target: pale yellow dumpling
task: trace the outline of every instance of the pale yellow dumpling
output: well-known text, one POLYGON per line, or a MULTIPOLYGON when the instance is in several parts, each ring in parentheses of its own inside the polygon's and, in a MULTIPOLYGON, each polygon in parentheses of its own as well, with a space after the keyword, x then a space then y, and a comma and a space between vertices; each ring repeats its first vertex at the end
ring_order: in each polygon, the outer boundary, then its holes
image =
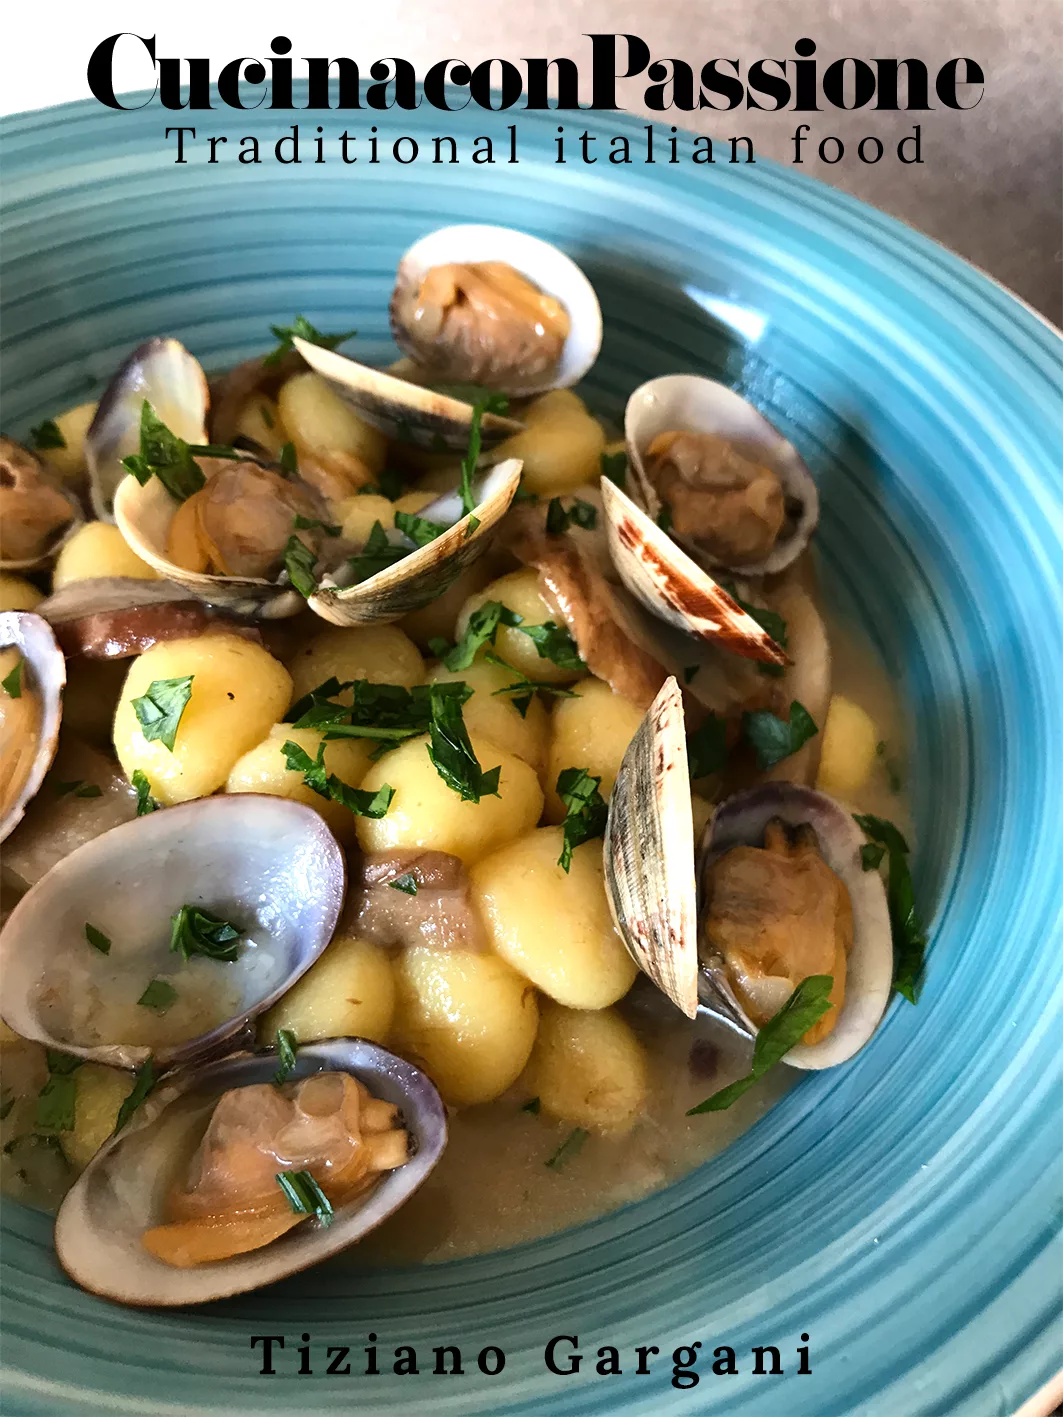
POLYGON ((596 1131, 614 1134, 628 1132, 644 1108, 649 1088, 649 1070, 645 1051, 627 1022, 613 1009, 573 1010, 546 999, 541 1004, 539 1034, 525 1075, 528 1091, 539 1097, 543 1111, 564 1121, 596 1131))
POLYGON ((73 582, 113 577, 153 580, 159 579, 158 573, 135 554, 127 544, 117 526, 99 521, 90 521, 79 528, 63 546, 53 571, 53 591, 73 582))
MULTIPOLYGON (((419 650, 402 630, 393 625, 374 625, 352 628, 330 626, 317 632, 292 656, 288 666, 293 681, 293 702, 333 677, 343 682, 365 679, 375 683, 394 684, 409 688, 424 681, 425 667, 419 650)), ((344 700, 350 702, 350 690, 344 700)))
POLYGON ((498 446, 492 453, 493 462, 512 457, 523 459, 522 482, 526 489, 543 497, 551 497, 571 492, 588 482, 596 481, 600 473, 600 458, 605 445, 605 436, 597 420, 590 415, 579 397, 569 390, 558 389, 546 393, 529 404, 519 415, 526 429, 498 446))
MULTIPOLYGON (((229 774, 224 789, 227 793, 255 792, 280 796, 302 802, 318 811, 335 835, 345 844, 353 844, 355 837, 355 818, 351 811, 341 804, 324 798, 305 783, 304 773, 288 768, 283 749, 285 742, 293 742, 315 761, 323 733, 309 728, 297 729, 285 722, 274 725, 265 739, 238 759, 229 774)), ((339 739, 325 743, 324 760, 325 769, 350 787, 359 786, 369 766, 373 744, 363 739, 339 739)))
POLYGON ((817 790, 851 801, 865 784, 875 763, 878 730, 871 716, 859 705, 839 694, 831 697, 823 733, 819 770, 816 782, 817 790))
POLYGON ((241 410, 236 422, 237 433, 251 439, 277 457, 286 443, 290 440, 276 403, 265 395, 255 394, 247 401, 241 410))
POLYGON ((535 992, 520 975, 494 954, 435 950, 418 946, 404 949, 396 967, 398 995, 394 1037, 397 1050, 427 1071, 448 1104, 460 1107, 487 1102, 504 1092, 522 1072, 534 1043, 538 1019, 535 992))
POLYGON ((380 819, 359 818, 356 825, 359 843, 364 851, 388 851, 417 848, 447 852, 471 864, 526 831, 539 820, 544 797, 536 773, 526 762, 473 733, 469 736, 482 772, 500 766, 498 795, 484 795, 479 802, 465 801, 440 776, 428 755, 428 736, 411 739, 373 765, 362 782, 363 789, 375 792, 387 783, 396 792, 386 815, 380 819))
MULTIPOLYGON (((495 601, 522 616, 524 625, 539 625, 549 621, 561 624, 560 618, 541 595, 537 572, 529 567, 495 579, 467 600, 458 618, 456 636, 464 635, 471 613, 486 602, 495 601)), ((498 625, 494 648, 498 655, 533 680, 565 684, 573 682, 586 674, 584 669, 565 669, 539 654, 536 644, 521 628, 498 625)))
POLYGON ((374 478, 383 469, 387 451, 387 441, 384 434, 359 417, 339 396, 320 375, 309 371, 294 376, 283 385, 278 396, 277 405, 283 424, 298 451, 323 460, 357 458, 374 478))
POLYGON ((546 994, 573 1009, 599 1009, 615 1002, 629 990, 637 971, 613 925, 605 892, 600 841, 590 841, 575 849, 568 874, 558 864, 564 842, 560 827, 545 827, 525 835, 479 862, 471 871, 472 896, 482 915, 494 950, 546 994))
POLYGON ((74 1130, 61 1134, 61 1147, 72 1165, 79 1170, 84 1168, 112 1133, 122 1104, 132 1089, 134 1080, 130 1072, 86 1061, 75 1072, 74 1130))
POLYGON ((441 664, 429 671, 429 682, 464 681, 474 692, 463 706, 463 718, 468 731, 493 743, 520 758, 541 774, 545 762, 549 721, 547 713, 539 697, 533 694, 523 717, 514 705, 514 696, 496 693, 518 681, 511 671, 478 658, 468 669, 451 671, 441 664))
POLYGON ((642 711, 597 678, 587 678, 573 687, 576 697, 558 699, 553 710, 548 765, 546 776, 546 820, 556 823, 563 821, 566 811, 555 790, 559 773, 570 767, 584 768, 591 776, 601 777, 599 792, 608 801, 625 753, 642 720, 642 711))
POLYGON ((64 442, 64 446, 60 448, 50 448, 43 451, 42 456, 65 480, 74 480, 85 471, 85 438, 97 408, 96 402, 86 402, 68 410, 56 417, 54 421, 64 442))
POLYGON ((388 952, 373 942, 337 935, 306 974, 258 1021, 258 1042, 263 1045, 275 1044, 278 1029, 291 1030, 299 1043, 338 1037, 359 1037, 383 1044, 391 1029, 395 1006, 395 983, 393 967, 388 952))
POLYGON ((43 593, 31 582, 20 576, 0 572, 0 611, 21 611, 32 610, 45 598, 43 593))
POLYGON ((386 531, 393 527, 396 505, 382 495, 371 492, 350 497, 337 506, 337 513, 341 518, 342 538, 354 546, 364 545, 377 522, 386 531))
POLYGON ((401 622, 402 629, 424 650, 429 651, 431 640, 441 638, 449 642, 456 640, 458 618, 468 599, 492 580, 489 555, 480 558, 467 567, 452 585, 419 610, 404 616, 401 622))
POLYGON ((138 768, 146 775, 155 797, 165 806, 211 794, 224 784, 237 759, 263 739, 287 708, 291 695, 291 679, 284 667, 260 646, 231 634, 205 634, 156 644, 136 658, 130 666, 115 716, 113 744, 127 778, 138 768), (182 713, 171 752, 161 740, 145 740, 132 700, 147 695, 152 682, 192 676, 190 697, 182 713))

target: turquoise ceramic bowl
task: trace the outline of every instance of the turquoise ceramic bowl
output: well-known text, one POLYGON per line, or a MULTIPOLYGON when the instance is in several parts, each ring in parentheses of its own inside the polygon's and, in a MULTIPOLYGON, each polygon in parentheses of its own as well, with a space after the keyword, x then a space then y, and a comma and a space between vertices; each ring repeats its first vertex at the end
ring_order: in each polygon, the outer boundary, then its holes
MULTIPOLYGON (((10 1204, 4 1211, 5 1413, 245 1414, 348 1411, 543 1414, 789 1413, 789 1417, 1006 1417, 1049 1376, 1059 1353, 1059 1018, 1063 987, 1063 489, 1059 463, 1059 339, 1048 326, 989 280, 914 232, 836 192, 764 162, 752 167, 554 165, 555 115, 520 117, 520 165, 380 166, 173 165, 160 110, 115 115, 81 104, 6 124, 3 249, 5 425, 15 432, 98 389, 131 344, 156 331, 175 334, 212 366, 261 350, 268 322, 300 311, 325 328, 357 327, 363 357, 387 358, 386 299, 397 256, 416 235, 464 219, 511 223, 558 242, 584 266, 602 297, 607 338, 590 389, 601 410, 618 413, 630 388, 654 373, 701 370, 739 387, 799 446, 825 493, 821 542, 827 589, 866 627, 903 693, 910 725, 919 896, 934 922, 923 1002, 894 1004, 873 1042, 848 1066, 806 1078, 728 1152, 660 1195, 555 1238, 488 1258, 358 1278, 327 1267, 246 1299, 196 1312, 157 1314, 118 1310, 69 1287, 54 1265, 47 1219, 10 1204), (508 1359, 500 1376, 433 1377, 430 1355, 419 1376, 326 1376, 326 1345, 348 1345, 358 1358, 373 1332, 386 1352, 398 1344, 500 1346, 508 1359), (542 1348, 554 1334, 574 1334, 591 1357, 573 1377, 546 1372, 542 1348), (673 1387, 669 1352, 700 1341, 698 1387, 673 1387), (259 1377, 255 1334, 287 1336, 277 1377, 259 1377), (785 1376, 752 1375, 751 1345, 779 1344, 785 1376), (596 1378, 592 1354, 604 1343, 622 1348, 623 1375, 596 1378), (710 1350, 725 1343, 739 1350, 738 1376, 712 1376, 710 1350), (313 1334, 313 1376, 295 1376, 302 1332, 313 1334), (662 1349, 649 1376, 635 1374, 635 1344, 662 1349), (796 1346, 809 1334, 812 1375, 797 1375, 796 1346)), ((418 136, 505 131, 501 116, 419 114, 381 128, 418 136)), ((250 113, 233 124, 213 114, 203 131, 280 137, 288 120, 250 113)), ((591 132, 642 131, 612 118, 591 132)))

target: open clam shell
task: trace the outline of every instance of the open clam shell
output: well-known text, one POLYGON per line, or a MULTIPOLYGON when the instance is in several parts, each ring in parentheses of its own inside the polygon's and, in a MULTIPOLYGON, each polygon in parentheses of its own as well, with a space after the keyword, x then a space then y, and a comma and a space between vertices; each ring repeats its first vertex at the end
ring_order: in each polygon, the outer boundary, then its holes
POLYGON ((373 1190, 338 1208, 329 1227, 308 1220, 262 1249, 187 1269, 174 1268, 149 1253, 141 1243, 142 1233, 162 1219, 164 1201, 177 1170, 195 1148, 213 1102, 228 1088, 271 1082, 278 1062, 275 1053, 237 1054, 196 1069, 172 1074, 145 1102, 126 1127, 102 1147, 65 1198, 56 1220, 55 1241, 59 1262, 74 1281, 91 1292, 128 1305, 176 1306, 205 1302, 253 1290, 314 1265, 363 1238, 404 1204, 433 1170, 447 1143, 446 1111, 432 1082, 417 1068, 376 1045, 359 1039, 340 1039, 300 1046, 292 1077, 293 1081, 321 1071, 346 1071, 363 1083, 373 1095, 398 1106, 412 1145, 407 1163, 383 1175, 373 1190))
POLYGON ((0 571, 13 572, 34 570, 51 565, 65 544, 84 522, 84 513, 80 502, 31 451, 7 437, 0 437, 0 571), (41 535, 41 526, 52 529, 41 535))
MULTIPOLYGON (((735 795, 718 808, 709 824, 700 861, 699 879, 722 854, 738 845, 760 845, 768 822, 776 817, 792 828, 806 823, 814 829, 822 858, 847 887, 853 911, 853 944, 848 960, 845 999, 832 1032, 819 1044, 794 1046, 783 1061, 802 1070, 819 1070, 848 1060, 870 1039, 882 1017, 891 993, 893 965, 892 936, 885 890, 878 872, 863 870, 860 851, 866 839, 849 812, 827 795, 793 783, 771 782, 735 795)), ((756 1030, 743 1013, 709 944, 701 941, 702 973, 710 976, 717 991, 745 1022, 752 1036, 756 1030)))
POLYGON ((3 760, 0 770, 0 841, 6 840, 22 818, 27 806, 39 790, 57 749, 66 679, 66 660, 47 621, 36 613, 11 611, 0 613, 0 648, 14 647, 21 658, 20 697, 13 699, 4 691, 3 760), (13 709, 18 718, 8 717, 13 709))
MULTIPOLYGON (((311 369, 323 377, 342 400, 362 418, 390 438, 436 452, 464 452, 468 446, 473 413, 473 404, 358 362, 338 353, 296 338, 293 343, 311 369)), ((513 419, 485 411, 481 421, 482 445, 486 450, 522 431, 524 425, 513 419)))
MULTIPOLYGON (((640 386, 629 398, 625 414, 625 437, 629 459, 645 506, 654 520, 661 509, 661 501, 645 470, 645 455, 651 443, 661 433, 672 431, 716 434, 734 446, 738 452, 770 468, 780 480, 786 502, 786 520, 772 550, 761 562, 726 567, 745 575, 775 574, 788 566, 804 551, 819 520, 819 497, 813 477, 794 447, 744 398, 724 385, 697 375, 673 375, 657 378, 640 386)), ((701 547, 685 539, 684 544, 696 561, 709 567, 726 563, 714 562, 701 547)))
MULTIPOLYGON (((598 299, 587 277, 569 257, 547 242, 522 231, 504 227, 478 224, 462 224, 441 228, 422 237, 409 248, 399 262, 391 308, 392 333, 401 350, 419 363, 424 363, 418 343, 404 323, 401 312, 402 296, 417 289, 430 269, 451 264, 505 263, 561 304, 568 314, 570 329, 556 367, 538 377, 491 380, 491 387, 515 397, 533 396, 553 388, 568 388, 584 377, 597 358, 602 338, 602 319, 598 299)), ((470 380, 470 371, 457 368, 434 370, 440 382, 460 382, 470 380)))
POLYGON ((782 666, 789 662, 785 652, 750 614, 744 610, 610 479, 602 477, 601 486, 610 553, 618 575, 632 595, 654 615, 687 634, 715 644, 744 657, 782 666))
POLYGON ((670 677, 660 690, 628 748, 611 795, 604 840, 605 885, 613 919, 627 949, 641 970, 690 1018, 696 1017, 698 1002, 697 931, 693 827, 682 699, 677 681, 670 677))
POLYGON ((17 903, 0 935, 0 1015, 18 1034, 67 1053, 121 1067, 136 1067, 151 1055, 160 1068, 220 1049, 285 992, 314 963, 332 936, 343 899, 345 870, 342 852, 318 813, 302 804, 272 796, 241 794, 207 798, 156 812, 112 829, 66 856, 17 903), (170 919, 183 905, 199 905, 242 931, 238 957, 232 964, 195 957, 183 965, 170 948, 170 919), (178 991, 171 1025, 138 1002, 143 989, 160 977, 178 991), (110 942, 105 953, 88 941, 87 924, 110 942))
POLYGON ((323 584, 309 599, 310 608, 334 624, 348 626, 392 621, 421 608, 447 590, 488 547, 492 533, 511 504, 519 484, 522 465, 519 459, 509 459, 490 470, 481 485, 473 513, 463 516, 460 495, 450 492, 420 511, 420 518, 448 527, 439 537, 358 584, 346 586, 323 584))
POLYGON ((198 362, 180 342, 173 338, 155 337, 141 344, 128 356, 104 392, 86 436, 85 447, 93 508, 99 519, 114 522, 114 501, 120 484, 131 481, 120 460, 139 451, 142 402, 149 401, 166 427, 190 444, 201 445, 207 443, 206 422, 209 405, 207 378, 198 362))
POLYGON ((192 571, 169 560, 166 551, 171 524, 180 506, 156 476, 143 485, 127 476, 120 485, 114 498, 114 517, 125 540, 135 553, 168 580, 182 587, 206 603, 223 608, 236 615, 252 618, 277 619, 298 613, 305 603, 303 597, 289 586, 257 577, 227 576, 192 571))

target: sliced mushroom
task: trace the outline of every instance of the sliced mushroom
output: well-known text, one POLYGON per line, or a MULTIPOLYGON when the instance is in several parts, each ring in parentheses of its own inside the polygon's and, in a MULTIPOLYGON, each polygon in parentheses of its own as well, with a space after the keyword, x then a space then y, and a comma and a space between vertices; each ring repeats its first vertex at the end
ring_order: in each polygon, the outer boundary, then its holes
POLYGON ((485 931, 479 915, 469 898, 470 884, 464 863, 455 856, 433 850, 367 854, 353 872, 347 912, 348 933, 384 946, 426 945, 431 948, 483 952, 488 948, 485 931))

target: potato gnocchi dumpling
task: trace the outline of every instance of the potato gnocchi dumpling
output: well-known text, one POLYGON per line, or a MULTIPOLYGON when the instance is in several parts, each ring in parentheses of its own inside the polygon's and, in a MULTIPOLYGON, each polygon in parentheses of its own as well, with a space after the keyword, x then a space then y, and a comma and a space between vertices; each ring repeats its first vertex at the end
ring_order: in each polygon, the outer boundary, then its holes
POLYGON ((546 709, 538 696, 533 696, 523 716, 514 705, 514 695, 499 695, 498 691, 513 684, 517 677, 510 671, 479 658, 468 669, 452 671, 440 664, 429 671, 428 682, 465 682, 474 692, 463 706, 463 719, 468 730, 520 758, 541 774, 545 764, 549 721, 546 709))
POLYGON ((158 572, 138 557, 127 544, 117 526, 93 520, 81 526, 62 547, 53 572, 53 590, 58 590, 72 582, 111 577, 122 577, 149 580, 159 580, 158 572))
MULTIPOLYGON (((280 723, 274 725, 265 739, 240 758, 229 773, 224 790, 228 793, 254 792, 279 796, 302 802, 318 811, 338 839, 346 845, 355 842, 355 818, 347 807, 323 797, 306 784, 303 772, 289 768, 283 750, 284 743, 291 741, 301 748, 314 761, 324 733, 313 729, 296 729, 291 724, 280 723)), ((323 758, 325 769, 350 787, 358 787, 368 768, 373 745, 362 739, 344 739, 326 742, 323 758)))
POLYGON ((385 531, 393 527, 396 504, 380 493, 366 493, 348 498, 336 506, 336 513, 340 520, 343 539, 355 546, 361 546, 367 541, 376 523, 380 524, 385 531))
POLYGON ((352 480, 352 490, 376 477, 383 469, 387 453, 387 441, 384 435, 362 419, 338 396, 321 376, 311 371, 295 375, 284 383, 278 396, 277 405, 282 422, 299 454, 349 473, 352 480))
POLYGON ((613 1009, 573 1010, 548 1000, 542 1004, 536 1044, 525 1076, 528 1090, 539 1097, 542 1110, 562 1120, 601 1133, 622 1133, 630 1129, 644 1108, 649 1090, 649 1071, 645 1051, 627 1022, 613 1009))
POLYGON ((495 951, 545 993, 573 1009, 601 1009, 621 998, 632 985, 637 971, 612 922, 605 892, 600 842, 589 842, 575 849, 568 874, 558 864, 564 842, 561 827, 545 827, 532 831, 481 861, 471 872, 473 900, 479 908, 495 951))
POLYGON ((398 989, 395 1035, 397 1049, 428 1072, 449 1105, 463 1107, 489 1101, 505 1091, 523 1071, 535 1040, 538 1018, 535 992, 524 979, 494 954, 435 950, 415 945, 404 950, 396 966, 398 989))
POLYGON ((134 1080, 129 1072, 87 1061, 77 1068, 75 1075, 74 1130, 61 1134, 60 1140, 64 1153, 75 1168, 82 1170, 112 1133, 122 1104, 132 1089, 134 1080))
POLYGON ((362 789, 375 792, 388 783, 396 792, 386 815, 380 819, 357 818, 358 841, 363 850, 379 852, 416 848, 448 852, 470 865, 532 827, 542 814, 543 794, 534 770, 524 761, 476 734, 469 736, 482 771, 501 766, 497 796, 483 795, 479 802, 465 801, 441 778, 428 755, 428 736, 411 739, 373 765, 362 782, 362 789))
POLYGON ((526 429, 498 446, 491 458, 496 462, 510 457, 523 459, 522 481, 526 489, 543 497, 552 497, 573 491, 583 483, 596 480, 600 471, 600 459, 605 443, 605 436, 599 423, 588 412, 581 399, 570 390, 556 389, 532 401, 519 415, 526 429))
POLYGON ((871 716, 856 703, 840 694, 831 697, 822 737, 821 755, 816 785, 818 790, 843 799, 852 799, 866 783, 875 764, 878 730, 871 716))
POLYGON ((601 779, 599 791, 608 800, 625 753, 642 719, 642 711, 599 679, 588 677, 573 687, 576 697, 558 699, 552 711, 547 781, 546 819, 554 823, 563 821, 566 811, 555 790, 558 776, 565 768, 578 767, 601 779))
POLYGON ((236 423, 236 430, 238 434, 251 439, 278 458, 284 446, 290 439, 275 401, 262 394, 256 394, 247 401, 239 413, 236 423))
POLYGON ((257 1034, 260 1045, 275 1044, 278 1029, 291 1030, 299 1043, 337 1037, 359 1037, 384 1044, 391 1030, 395 1007, 395 976, 389 952, 371 942, 341 935, 334 938, 308 972, 259 1020, 257 1034))
POLYGON ((65 446, 44 450, 43 455, 48 464, 56 470, 64 480, 73 481, 85 471, 85 437, 95 415, 97 404, 93 401, 74 406, 54 419, 65 446))
MULTIPOLYGON (((549 605, 540 592, 538 575, 534 569, 525 568, 496 579, 468 599, 458 618, 456 634, 459 638, 465 633, 472 612, 488 601, 496 601, 522 616, 524 625, 540 625, 548 621, 561 624, 559 615, 549 605)), ((549 659, 540 655, 534 641, 518 627, 500 625, 497 630, 494 648, 498 655, 533 680, 551 683, 568 684, 580 679, 585 671, 562 668, 549 659)))
POLYGON ((0 612, 33 610, 45 598, 44 593, 28 580, 18 575, 0 572, 0 612))
POLYGON ((472 563, 449 588, 421 609, 403 617, 402 627, 414 642, 425 651, 430 651, 432 639, 443 639, 451 643, 456 639, 458 617, 467 600, 489 582, 494 577, 491 567, 492 557, 489 553, 472 563))
POLYGON ((139 768, 149 781, 153 795, 166 806, 208 795, 223 785, 237 760, 265 737, 287 708, 291 695, 291 677, 281 664, 261 647, 236 635, 212 633, 155 644, 131 662, 115 716, 114 741, 117 756, 128 779, 139 768), (171 752, 161 740, 145 740, 132 700, 146 695, 153 681, 184 678, 192 675, 191 693, 182 713, 171 752))
MULTIPOLYGON (((374 683, 398 684, 408 688, 424 682, 425 666, 418 649, 401 629, 391 624, 348 628, 331 626, 318 631, 297 650, 288 665, 293 685, 293 702, 332 677, 344 682, 366 679, 374 683)), ((341 700, 349 704, 352 692, 348 690, 341 700)))

